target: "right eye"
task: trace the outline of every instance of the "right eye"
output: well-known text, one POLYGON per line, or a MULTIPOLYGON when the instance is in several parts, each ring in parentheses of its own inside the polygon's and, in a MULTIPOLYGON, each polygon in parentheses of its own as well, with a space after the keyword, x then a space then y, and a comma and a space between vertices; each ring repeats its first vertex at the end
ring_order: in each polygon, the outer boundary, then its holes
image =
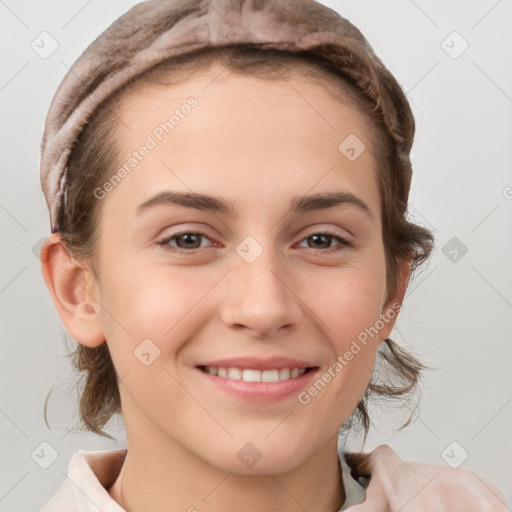
POLYGON ((204 233, 187 231, 170 235, 159 241, 158 245, 162 246, 165 250, 178 253, 190 253, 197 249, 202 247, 200 239, 202 237, 209 239, 204 233), (177 247, 170 243, 176 240, 177 247))

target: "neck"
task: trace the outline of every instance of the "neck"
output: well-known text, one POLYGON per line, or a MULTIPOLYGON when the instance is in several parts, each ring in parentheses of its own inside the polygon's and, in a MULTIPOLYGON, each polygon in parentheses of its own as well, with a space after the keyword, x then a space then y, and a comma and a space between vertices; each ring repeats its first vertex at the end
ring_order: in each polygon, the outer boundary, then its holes
POLYGON ((301 512, 308 510, 322 512, 337 512, 344 502, 345 497, 337 451, 337 436, 333 436, 318 452, 299 466, 285 473, 249 475, 226 471, 206 463, 180 445, 168 442, 167 450, 159 447, 153 450, 144 442, 143 446, 128 442, 129 449, 119 476, 108 492, 127 512, 176 512, 204 510, 211 512, 238 512, 242 503, 245 512, 301 512))

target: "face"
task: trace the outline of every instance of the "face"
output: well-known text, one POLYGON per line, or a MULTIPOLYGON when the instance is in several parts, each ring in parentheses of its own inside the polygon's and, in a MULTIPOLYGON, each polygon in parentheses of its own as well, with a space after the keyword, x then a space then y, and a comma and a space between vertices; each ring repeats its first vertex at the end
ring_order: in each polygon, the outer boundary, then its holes
POLYGON ((97 192, 102 208, 97 249, 98 277, 93 292, 102 305, 99 320, 118 374, 123 411, 129 443, 172 447, 225 470, 250 473, 287 471, 310 458, 329 442, 360 401, 369 382, 380 340, 391 330, 391 322, 377 335, 374 327, 387 309, 385 256, 382 238, 381 205, 368 123, 361 114, 331 97, 322 86, 294 77, 278 82, 224 73, 216 67, 172 86, 148 85, 125 96, 118 113, 123 122, 117 130, 124 170, 97 192), (352 133, 366 146, 358 157, 338 146, 352 133), (192 208, 192 200, 177 199, 180 193, 215 197, 192 208), (337 194, 339 200, 321 203, 304 197, 337 194), (245 455, 261 457, 254 467, 244 461, 245 455))

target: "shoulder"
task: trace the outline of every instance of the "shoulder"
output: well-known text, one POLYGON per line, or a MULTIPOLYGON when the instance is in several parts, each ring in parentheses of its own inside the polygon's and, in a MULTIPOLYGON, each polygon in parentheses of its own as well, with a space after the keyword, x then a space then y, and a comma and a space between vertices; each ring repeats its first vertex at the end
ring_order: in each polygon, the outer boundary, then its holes
MULTIPOLYGON (((403 460, 389 445, 381 445, 368 453, 345 452, 345 459, 351 468, 354 477, 366 479, 366 491, 368 500, 377 503, 386 503, 391 511, 403 509, 405 503, 409 503, 410 510, 444 510, 469 512, 484 511, 505 512, 509 510, 504 496, 497 488, 469 469, 451 467, 420 462, 403 460)), ((407 506, 402 512, 408 512, 407 506)))
POLYGON ((101 510, 103 512, 124 512, 122 508, 112 499, 107 490, 116 478, 127 450, 110 450, 94 451, 76 450, 69 463, 66 478, 53 496, 43 507, 39 512, 85 512, 101 510))

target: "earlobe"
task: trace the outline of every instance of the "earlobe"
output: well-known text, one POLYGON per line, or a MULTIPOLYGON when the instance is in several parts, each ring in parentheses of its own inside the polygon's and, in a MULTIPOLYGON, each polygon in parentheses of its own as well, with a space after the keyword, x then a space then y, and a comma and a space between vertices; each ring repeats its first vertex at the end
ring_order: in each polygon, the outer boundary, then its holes
POLYGON ((69 333, 77 342, 92 347, 101 345, 105 340, 101 325, 101 309, 95 289, 95 279, 91 271, 79 263, 68 252, 61 240, 60 233, 56 232, 48 236, 43 245, 40 252, 42 271, 44 279, 60 317, 69 333))

